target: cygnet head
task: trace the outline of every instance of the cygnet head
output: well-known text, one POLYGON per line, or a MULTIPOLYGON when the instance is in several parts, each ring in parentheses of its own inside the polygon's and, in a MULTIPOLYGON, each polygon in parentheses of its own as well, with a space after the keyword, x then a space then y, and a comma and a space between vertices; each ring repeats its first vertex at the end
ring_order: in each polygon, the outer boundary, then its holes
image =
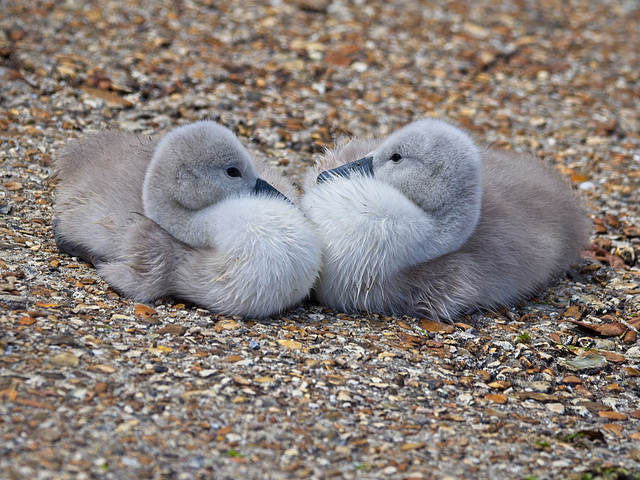
POLYGON ((164 228, 177 238, 189 243, 188 223, 197 213, 228 198, 245 196, 255 194, 266 194, 286 198, 259 176, 250 156, 235 135, 228 129, 212 121, 202 121, 176 128, 163 137, 157 145, 145 177, 142 196, 145 215, 164 228))
POLYGON ((438 241, 437 251, 441 254, 455 250, 462 246, 473 232, 479 220, 482 194, 481 153, 467 133, 444 121, 433 118, 425 118, 410 124, 393 133, 365 158, 319 174, 318 182, 329 181, 333 176, 371 175, 378 181, 391 185, 423 210, 432 220, 437 234, 431 237, 431 241, 438 241))

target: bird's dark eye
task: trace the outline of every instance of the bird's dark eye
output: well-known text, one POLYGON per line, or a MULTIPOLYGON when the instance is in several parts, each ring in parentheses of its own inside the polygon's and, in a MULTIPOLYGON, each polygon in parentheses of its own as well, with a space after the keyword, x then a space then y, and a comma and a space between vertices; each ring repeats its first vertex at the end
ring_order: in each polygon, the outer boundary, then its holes
POLYGON ((398 162, 403 158, 401 154, 397 153, 394 153, 390 158, 390 160, 394 162, 398 162))
POLYGON ((236 167, 227 167, 226 172, 226 174, 230 177, 234 178, 238 177, 242 177, 241 171, 236 167))

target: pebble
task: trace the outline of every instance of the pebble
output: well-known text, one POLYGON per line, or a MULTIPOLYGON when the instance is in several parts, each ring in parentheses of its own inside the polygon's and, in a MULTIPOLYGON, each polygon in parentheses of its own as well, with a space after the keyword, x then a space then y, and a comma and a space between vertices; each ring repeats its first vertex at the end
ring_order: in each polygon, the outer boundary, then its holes
POLYGON ((563 415, 565 412, 565 406, 561 403, 546 403, 545 408, 551 412, 559 415, 563 415))
POLYGON ((604 356, 596 354, 590 354, 581 356, 568 360, 560 360, 558 364, 572 371, 595 370, 600 370, 606 367, 609 364, 604 356))
POLYGON ((50 358, 50 362, 54 365, 61 367, 66 367, 70 366, 73 367, 78 366, 79 362, 79 358, 72 354, 68 353, 60 353, 50 358))
POLYGON ((635 346, 628 349, 624 355, 627 360, 635 362, 640 362, 640 347, 635 346))

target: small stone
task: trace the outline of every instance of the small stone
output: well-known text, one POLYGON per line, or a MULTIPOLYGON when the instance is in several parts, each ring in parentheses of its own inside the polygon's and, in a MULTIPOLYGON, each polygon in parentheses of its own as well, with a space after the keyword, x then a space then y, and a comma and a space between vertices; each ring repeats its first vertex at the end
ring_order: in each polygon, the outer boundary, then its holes
POLYGON ((347 402, 351 402, 353 400, 349 392, 345 391, 346 390, 342 390, 341 391, 340 390, 335 398, 339 401, 347 402))
POLYGON ((640 361, 640 347, 631 347, 626 351, 625 355, 624 355, 627 360, 636 362, 640 361))
POLYGON ((74 355, 70 353, 61 353, 54 356, 49 361, 54 365, 61 367, 65 367, 69 366, 74 367, 79 364, 79 359, 74 355))
POLYGON ((560 415, 563 415, 565 412, 565 408, 563 404, 559 403, 549 403, 545 405, 546 409, 553 413, 560 415))
POLYGON ((252 383, 250 379, 238 375, 233 377, 233 380, 236 384, 245 386, 250 385, 252 383))
POLYGON ((530 390, 537 392, 545 392, 545 393, 550 391, 552 387, 551 383, 546 381, 529 381, 517 379, 514 379, 514 384, 523 389, 530 390))
POLYGON ((608 339, 598 339, 595 344, 595 348, 601 350, 615 350, 616 346, 616 342, 612 340, 608 339))
POLYGON ((34 436, 39 440, 51 443, 58 441, 62 436, 61 432, 59 428, 40 428, 34 432, 34 436))
POLYGON ((560 360, 558 364, 572 371, 595 370, 600 370, 608 366, 608 362, 604 356, 597 354, 590 354, 578 357, 569 360, 560 360))

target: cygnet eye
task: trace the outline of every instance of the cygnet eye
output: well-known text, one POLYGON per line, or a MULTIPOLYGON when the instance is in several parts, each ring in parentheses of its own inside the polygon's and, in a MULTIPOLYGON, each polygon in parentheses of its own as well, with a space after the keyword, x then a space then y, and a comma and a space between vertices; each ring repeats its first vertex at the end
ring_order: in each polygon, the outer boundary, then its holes
POLYGON ((242 177, 241 171, 236 167, 227 167, 226 170, 226 174, 230 177, 234 178, 238 177, 242 177))
POLYGON ((390 160, 397 163, 398 162, 403 158, 401 154, 397 153, 394 153, 390 158, 390 160))

